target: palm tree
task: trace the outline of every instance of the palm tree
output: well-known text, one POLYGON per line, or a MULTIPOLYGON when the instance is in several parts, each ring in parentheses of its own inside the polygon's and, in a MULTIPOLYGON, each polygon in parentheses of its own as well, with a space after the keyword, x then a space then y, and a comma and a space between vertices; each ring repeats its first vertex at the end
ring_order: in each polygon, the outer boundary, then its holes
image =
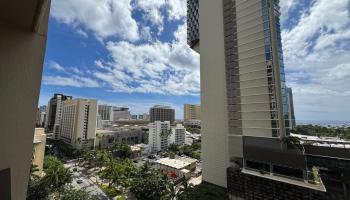
POLYGON ((72 173, 68 170, 70 169, 65 168, 61 162, 51 162, 50 164, 46 166, 45 173, 45 175, 42 180, 45 184, 46 186, 50 188, 50 191, 54 192, 60 190, 65 185, 72 182, 72 173))
POLYGON ((193 184, 189 183, 188 180, 189 179, 185 179, 183 180, 178 192, 177 196, 178 196, 184 192, 188 191, 189 189, 193 188, 193 184))
POLYGON ((36 172, 40 171, 39 170, 37 165, 31 164, 30 173, 30 179, 34 180, 35 179, 39 179, 40 178, 37 174, 36 172))

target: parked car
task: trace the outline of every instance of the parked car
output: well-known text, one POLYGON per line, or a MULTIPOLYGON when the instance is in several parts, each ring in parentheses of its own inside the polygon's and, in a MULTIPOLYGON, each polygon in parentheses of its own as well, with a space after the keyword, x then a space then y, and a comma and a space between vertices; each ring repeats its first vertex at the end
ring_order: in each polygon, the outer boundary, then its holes
POLYGON ((79 179, 80 180, 75 181, 79 184, 83 183, 83 181, 79 179))

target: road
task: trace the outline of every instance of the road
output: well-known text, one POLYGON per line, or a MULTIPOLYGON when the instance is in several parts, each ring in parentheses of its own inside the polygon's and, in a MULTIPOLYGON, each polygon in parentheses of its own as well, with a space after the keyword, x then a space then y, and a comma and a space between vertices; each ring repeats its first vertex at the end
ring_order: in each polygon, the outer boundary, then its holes
POLYGON ((80 172, 84 170, 84 168, 78 166, 74 166, 76 165, 76 162, 71 162, 64 164, 65 167, 70 168, 73 173, 73 179, 72 186, 77 189, 84 189, 92 195, 93 195, 99 200, 109 200, 109 199, 105 194, 93 181, 88 178, 85 174, 84 174, 80 172), (80 180, 83 182, 79 184, 78 185, 77 181, 80 180), (77 168, 77 171, 75 172, 74 173, 73 168, 77 168))

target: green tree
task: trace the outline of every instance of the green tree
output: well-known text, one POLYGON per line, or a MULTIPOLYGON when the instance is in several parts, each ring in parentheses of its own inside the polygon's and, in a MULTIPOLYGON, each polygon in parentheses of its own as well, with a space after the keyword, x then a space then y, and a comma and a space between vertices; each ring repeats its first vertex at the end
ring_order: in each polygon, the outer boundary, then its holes
POLYGON ((113 151, 116 156, 123 159, 130 158, 132 154, 132 151, 130 147, 126 142, 124 139, 123 141, 115 144, 114 147, 113 151))
POLYGON ((67 184, 72 182, 72 174, 68 169, 64 167, 62 162, 60 161, 55 157, 50 156, 50 157, 45 158, 44 163, 44 168, 45 176, 43 177, 41 181, 48 187, 51 192, 56 192, 62 189, 63 186, 67 184))
POLYGON ((124 168, 121 163, 114 159, 110 159, 106 164, 106 165, 103 170, 99 172, 99 177, 108 181, 108 187, 111 187, 115 185, 116 184, 120 184, 124 174, 124 168))
POLYGON ((137 199, 148 200, 154 200, 167 199, 167 180, 166 176, 160 174, 154 170, 150 168, 148 164, 146 163, 140 170, 139 174, 133 179, 131 189, 130 189, 137 199))
POLYGON ((179 146, 177 144, 173 143, 169 145, 168 148, 169 151, 176 153, 179 151, 179 146))
POLYGON ((48 196, 49 192, 46 186, 41 180, 39 176, 34 173, 38 171, 39 171, 36 165, 31 165, 29 182, 28 183, 27 196, 27 200, 31 200, 44 199, 48 196))
POLYGON ((64 189, 61 194, 61 200, 94 200, 95 198, 88 193, 88 192, 83 189, 79 190, 72 188, 74 187, 69 186, 64 189))

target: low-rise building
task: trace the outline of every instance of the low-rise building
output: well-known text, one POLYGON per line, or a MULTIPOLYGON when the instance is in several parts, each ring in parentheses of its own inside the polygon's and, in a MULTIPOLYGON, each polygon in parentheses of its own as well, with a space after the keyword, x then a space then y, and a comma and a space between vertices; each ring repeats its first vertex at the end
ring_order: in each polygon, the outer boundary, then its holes
POLYGON ((196 167, 198 160, 192 158, 186 157, 177 157, 173 159, 172 159, 168 157, 167 158, 163 158, 155 161, 154 164, 154 168, 155 168, 161 172, 161 173, 166 174, 170 177, 175 178, 183 178, 181 177, 189 178, 192 172, 196 170, 196 167))
POLYGON ((32 164, 36 166, 37 166, 38 171, 34 173, 39 176, 42 176, 43 170, 43 163, 45 154, 46 136, 44 130, 44 128, 36 128, 35 130, 33 144, 33 151, 32 164))
POLYGON ((188 121, 184 121, 183 123, 186 128, 201 128, 201 120, 186 120, 188 121))
POLYGON ((150 120, 150 115, 146 113, 142 114, 141 113, 138 117, 139 120, 143 120, 148 121, 150 120))
POLYGON ((119 143, 123 141, 127 142, 127 144, 131 145, 143 143, 147 140, 146 135, 147 137, 147 133, 144 131, 143 127, 136 125, 125 125, 121 126, 113 126, 111 127, 107 130, 96 130, 96 135, 95 146, 103 148, 107 148, 113 146, 115 143, 119 143))

